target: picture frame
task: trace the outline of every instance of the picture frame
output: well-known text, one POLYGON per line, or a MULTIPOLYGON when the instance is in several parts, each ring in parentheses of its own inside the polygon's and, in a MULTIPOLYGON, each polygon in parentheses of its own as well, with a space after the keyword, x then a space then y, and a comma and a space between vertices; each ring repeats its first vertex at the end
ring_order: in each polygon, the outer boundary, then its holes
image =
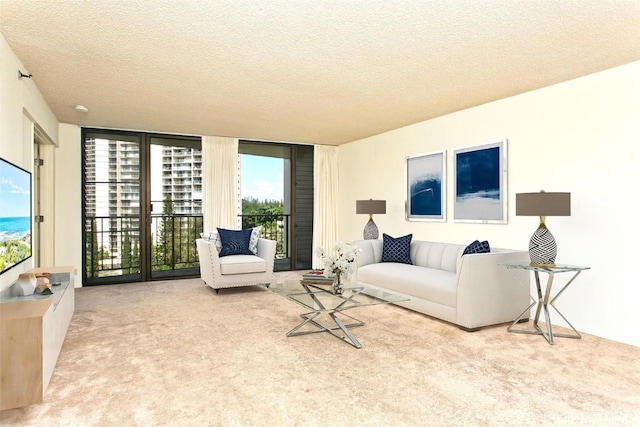
POLYGON ((453 222, 491 223, 502 224, 507 224, 507 138, 497 141, 456 149, 452 151, 453 173, 453 222))
POLYGON ((406 157, 406 200, 405 207, 406 221, 433 221, 446 222, 446 150, 416 155, 406 157))

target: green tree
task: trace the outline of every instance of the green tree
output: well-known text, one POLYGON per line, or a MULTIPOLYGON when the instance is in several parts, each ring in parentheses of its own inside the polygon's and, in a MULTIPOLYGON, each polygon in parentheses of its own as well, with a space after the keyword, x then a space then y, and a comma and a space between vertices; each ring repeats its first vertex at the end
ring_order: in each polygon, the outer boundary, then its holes
POLYGON ((108 259, 110 258, 110 254, 106 247, 104 245, 100 248, 99 255, 99 260, 103 260, 108 259))
POLYGON ((162 220, 160 224, 159 235, 159 242, 157 252, 160 270, 175 268, 174 251, 174 234, 175 208, 172 200, 169 194, 165 194, 163 202, 163 213, 162 220))
POLYGON ((242 211, 243 215, 282 215, 284 211, 283 201, 273 200, 259 200, 255 198, 251 197, 242 199, 242 211))
POLYGON ((132 260, 132 247, 131 240, 128 228, 124 229, 124 234, 121 246, 121 265, 123 274, 130 274, 132 269, 131 270, 132 260))
POLYGON ((249 228, 258 226, 262 226, 262 237, 277 241, 277 249, 278 253, 282 252, 284 243, 282 240, 283 233, 279 228, 280 226, 279 221, 283 221, 284 206, 282 201, 274 200, 261 200, 251 197, 242 199, 242 228, 249 228))
POLYGON ((170 270, 199 266, 195 241, 199 237, 203 230, 203 222, 202 217, 175 214, 175 207, 169 195, 165 195, 163 202, 163 213, 157 228, 158 237, 157 244, 152 244, 151 253, 154 271, 170 270))
POLYGON ((192 216, 188 216, 181 218, 180 227, 180 233, 179 238, 181 243, 180 246, 180 255, 179 259, 181 268, 193 267, 199 265, 195 240, 200 237, 203 230, 203 224, 202 217, 192 216))
POLYGON ((89 227, 89 237, 87 240, 86 255, 86 274, 88 278, 97 277, 99 276, 99 260, 104 258, 104 248, 99 247, 97 239, 97 234, 96 219, 91 219, 89 227))
POLYGON ((140 270, 140 263, 139 244, 138 240, 137 238, 134 242, 132 258, 132 267, 134 267, 133 272, 139 272, 140 270))
POLYGON ((284 211, 284 207, 282 201, 272 200, 266 200, 260 201, 255 198, 244 198, 242 201, 242 209, 243 221, 242 228, 248 228, 262 225, 267 230, 274 228, 276 221, 281 218, 284 211))
POLYGON ((200 236, 203 231, 203 219, 200 215, 200 217, 193 217, 191 223, 189 227, 188 242, 188 262, 187 266, 189 267, 198 266, 199 264, 196 244, 195 240, 200 237, 200 236))

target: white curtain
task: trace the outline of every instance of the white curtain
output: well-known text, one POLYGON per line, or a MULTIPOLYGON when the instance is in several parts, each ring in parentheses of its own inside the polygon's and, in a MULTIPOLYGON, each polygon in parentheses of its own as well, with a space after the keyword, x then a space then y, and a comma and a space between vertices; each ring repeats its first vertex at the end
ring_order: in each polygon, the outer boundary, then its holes
POLYGON ((314 218, 313 245, 314 253, 312 265, 314 269, 322 267, 319 258, 315 256, 315 249, 321 247, 330 252, 337 239, 338 227, 338 192, 339 186, 338 163, 338 147, 332 146, 315 145, 314 149, 314 218))
POLYGON ((204 231, 211 231, 219 227, 234 229, 237 223, 238 183, 238 170, 237 166, 238 146, 238 139, 234 138, 211 136, 202 136, 203 186, 203 221, 204 231))

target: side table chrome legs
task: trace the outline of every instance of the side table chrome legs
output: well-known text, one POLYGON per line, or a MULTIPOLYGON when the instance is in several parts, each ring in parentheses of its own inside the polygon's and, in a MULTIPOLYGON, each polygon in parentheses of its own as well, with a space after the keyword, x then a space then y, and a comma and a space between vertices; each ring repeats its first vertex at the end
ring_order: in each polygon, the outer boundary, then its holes
POLYGON ((551 291, 554 278, 555 275, 553 271, 541 271, 548 274, 548 279, 543 297, 538 268, 534 271, 537 294, 537 300, 531 296, 532 303, 521 314, 507 329, 509 332, 542 335, 550 344, 554 344, 554 337, 560 337, 580 339, 581 335, 558 309, 554 303, 570 284, 575 280, 582 270, 571 270, 575 273, 571 278, 555 296, 551 299, 551 291), (575 334, 566 334, 554 333, 550 319, 549 306, 551 306, 562 318, 573 331, 575 334), (537 303, 536 313, 533 324, 534 330, 520 329, 514 329, 514 327, 530 310, 537 303), (542 312, 544 312, 546 332, 539 326, 539 320, 542 312))

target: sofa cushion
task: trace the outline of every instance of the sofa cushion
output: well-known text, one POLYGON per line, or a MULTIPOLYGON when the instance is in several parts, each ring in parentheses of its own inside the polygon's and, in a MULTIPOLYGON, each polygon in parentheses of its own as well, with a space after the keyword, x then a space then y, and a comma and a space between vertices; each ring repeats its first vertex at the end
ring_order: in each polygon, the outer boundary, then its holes
POLYGON ((484 253, 489 253, 490 251, 490 246, 488 242, 489 241, 484 241, 480 242, 479 240, 475 240, 475 241, 468 245, 463 252, 463 255, 471 254, 484 253))
POLYGON ((359 268, 357 274, 358 282, 374 285, 395 292, 399 292, 412 297, 423 299, 451 307, 456 307, 457 301, 456 274, 451 272, 412 265, 397 263, 377 263, 366 265, 359 268))
POLYGON ((230 230, 218 228, 218 231, 222 245, 219 255, 221 257, 232 255, 254 255, 249 248, 249 243, 252 231, 251 229, 241 230, 230 230))
POLYGON ((411 245, 411 257, 413 264, 423 267, 457 273, 457 265, 462 253, 464 249, 464 245, 422 241, 413 241, 411 245))
POLYGON ((222 275, 229 275, 249 273, 258 273, 265 272, 267 268, 267 261, 254 255, 231 255, 220 258, 220 269, 222 275))
POLYGON ((410 256, 410 250, 412 234, 396 238, 392 237, 383 232, 383 246, 382 261, 383 263, 390 262, 397 263, 412 264, 410 256))

